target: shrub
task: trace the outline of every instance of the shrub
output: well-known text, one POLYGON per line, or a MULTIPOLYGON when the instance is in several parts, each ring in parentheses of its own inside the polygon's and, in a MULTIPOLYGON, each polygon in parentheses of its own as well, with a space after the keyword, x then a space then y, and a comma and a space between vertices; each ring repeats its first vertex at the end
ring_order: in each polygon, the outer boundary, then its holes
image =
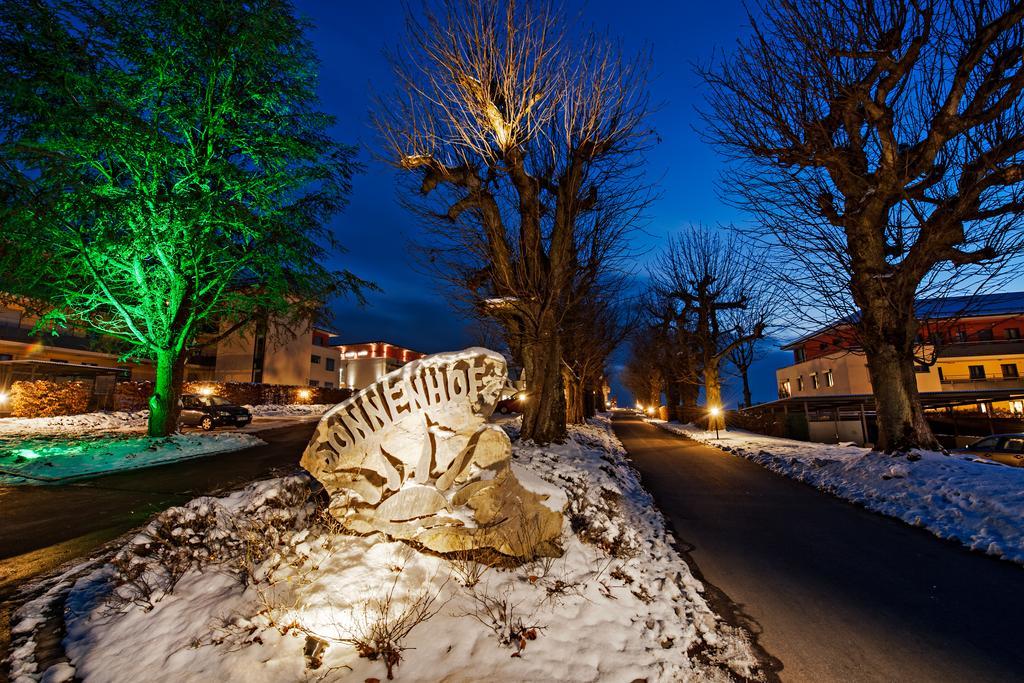
POLYGON ((14 381, 11 390, 11 414, 15 417, 47 417, 85 413, 89 410, 91 399, 90 384, 81 381, 57 382, 48 380, 14 381))

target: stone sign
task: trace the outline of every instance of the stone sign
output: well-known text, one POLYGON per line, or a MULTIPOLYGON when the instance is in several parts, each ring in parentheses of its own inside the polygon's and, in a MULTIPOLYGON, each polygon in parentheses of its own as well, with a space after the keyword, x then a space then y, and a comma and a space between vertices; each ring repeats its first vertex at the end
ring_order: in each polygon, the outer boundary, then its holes
POLYGON ((414 541, 432 550, 444 552, 489 548, 517 558, 552 553, 562 525, 562 515, 543 504, 546 498, 523 487, 510 468, 511 442, 502 428, 487 422, 508 379, 503 356, 480 347, 457 352, 437 354, 412 362, 388 374, 324 414, 299 463, 324 484, 331 497, 330 512, 347 528, 357 533, 381 532, 392 538, 414 541))

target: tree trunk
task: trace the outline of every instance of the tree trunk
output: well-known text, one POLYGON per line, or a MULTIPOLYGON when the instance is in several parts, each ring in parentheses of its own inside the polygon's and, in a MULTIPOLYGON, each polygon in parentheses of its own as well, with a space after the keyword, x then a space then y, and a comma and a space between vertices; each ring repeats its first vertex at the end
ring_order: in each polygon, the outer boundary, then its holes
POLYGON ((705 389, 705 405, 708 417, 708 430, 721 429, 725 427, 721 395, 721 382, 717 362, 709 361, 704 369, 705 389), (716 408, 717 415, 711 415, 716 408))
POLYGON ((149 399, 150 413, 148 423, 148 436, 153 437, 163 437, 176 432, 180 409, 178 403, 184 373, 185 361, 184 354, 176 354, 171 351, 161 351, 156 358, 156 379, 153 393, 149 399))
POLYGON ((740 368, 744 401, 745 408, 752 406, 752 396, 749 384, 749 377, 748 379, 749 368, 745 366, 740 368))
POLYGON ((899 349, 895 344, 883 342, 865 343, 868 367, 876 403, 878 438, 875 448, 889 453, 917 448, 937 450, 941 449, 926 420, 918 397, 917 382, 914 366, 913 348, 899 349))
POLYGON ((563 376, 563 382, 565 387, 566 401, 566 422, 572 424, 581 424, 585 422, 584 394, 585 389, 581 382, 575 378, 567 370, 563 376))
POLYGON ((566 434, 566 405, 562 379, 560 342, 557 332, 557 324, 552 314, 544 314, 541 319, 536 339, 523 345, 522 359, 527 378, 527 398, 520 436, 522 440, 532 440, 539 444, 564 441, 566 434))
POLYGON ((914 310, 915 288, 895 282, 883 290, 875 282, 869 282, 857 292, 861 311, 859 335, 866 357, 876 405, 878 440, 874 448, 890 453, 914 448, 941 449, 925 419, 918 395, 916 376, 914 372, 916 335, 919 327, 914 310))

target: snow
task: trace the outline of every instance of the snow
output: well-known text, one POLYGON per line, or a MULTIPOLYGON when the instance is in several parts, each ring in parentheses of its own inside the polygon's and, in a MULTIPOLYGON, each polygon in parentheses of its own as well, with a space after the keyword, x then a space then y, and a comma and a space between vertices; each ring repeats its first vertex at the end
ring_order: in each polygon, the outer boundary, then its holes
POLYGON ((259 482, 221 498, 202 497, 162 513, 115 555, 58 578, 58 585, 14 613, 11 663, 14 681, 35 681, 46 675, 115 683, 151 679, 182 681, 384 680, 389 650, 400 658, 393 672, 397 680, 713 681, 761 675, 745 634, 727 625, 707 606, 701 586, 674 548, 665 524, 603 416, 588 425, 571 428, 572 439, 561 445, 516 444, 513 456, 517 476, 524 485, 548 494, 565 508, 561 558, 540 558, 519 567, 475 563, 469 556, 443 558, 379 536, 345 536, 327 516, 310 477, 288 477, 259 482), (36 666, 41 615, 66 614, 65 661, 44 672, 36 666), (385 648, 387 631, 408 633, 385 648))
POLYGON ((245 406, 254 417, 268 417, 301 416, 319 417, 336 406, 333 404, 266 404, 264 405, 249 405, 245 406))
POLYGON ((63 482, 104 473, 142 468, 233 451, 264 444, 263 440, 248 434, 228 432, 203 434, 176 434, 168 437, 156 438, 127 434, 105 435, 90 435, 75 437, 38 437, 27 439, 0 439, 0 484, 39 484, 63 482))
POLYGON ((760 435, 738 430, 720 431, 721 438, 693 426, 649 420, 660 427, 754 461, 777 473, 805 482, 829 493, 927 530, 941 538, 955 540, 972 549, 1024 564, 1024 470, 962 455, 925 451, 916 452, 910 457, 889 455, 851 444, 828 445, 760 435))
MULTIPOLYGON (((74 415, 39 418, 0 418, 0 438, 11 436, 48 436, 119 432, 136 432, 146 429, 149 410, 131 412, 115 411, 110 412, 104 411, 74 415)), ((245 406, 256 419, 244 431, 257 431, 282 425, 280 420, 262 420, 262 418, 291 418, 295 420, 318 417, 333 408, 334 404, 269 404, 254 406, 245 406)))
POLYGON ((97 412, 75 415, 38 418, 20 418, 16 417, 0 418, 0 436, 18 435, 53 435, 60 434, 138 430, 145 429, 149 410, 132 412, 97 412))

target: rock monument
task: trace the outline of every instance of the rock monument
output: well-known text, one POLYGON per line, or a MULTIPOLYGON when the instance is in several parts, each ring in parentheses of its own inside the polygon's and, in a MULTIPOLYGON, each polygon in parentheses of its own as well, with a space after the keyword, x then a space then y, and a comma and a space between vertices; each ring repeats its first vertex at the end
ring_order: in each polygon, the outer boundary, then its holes
POLYGON ((507 381, 506 361, 500 354, 481 348, 432 355, 410 363, 390 373, 324 414, 299 463, 323 484, 331 496, 330 513, 348 529, 358 533, 381 532, 394 539, 413 541, 440 553, 488 548, 519 559, 557 552, 556 541, 561 532, 562 514, 544 504, 547 497, 526 489, 512 472, 510 439, 501 427, 487 422, 507 381))

